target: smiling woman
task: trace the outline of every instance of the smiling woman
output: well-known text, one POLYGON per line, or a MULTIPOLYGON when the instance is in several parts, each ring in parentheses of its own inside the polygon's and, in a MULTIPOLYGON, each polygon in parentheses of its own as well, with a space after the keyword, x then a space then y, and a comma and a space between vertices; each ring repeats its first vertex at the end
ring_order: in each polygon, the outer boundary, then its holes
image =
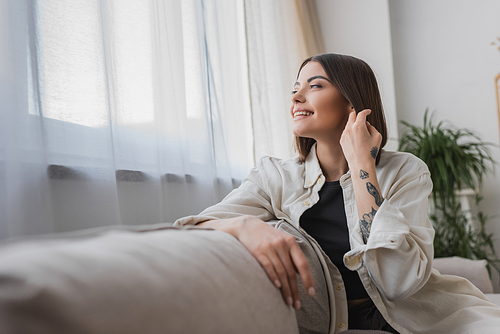
POLYGON ((480 328, 481 333, 495 333, 500 325, 500 308, 488 302, 485 296, 464 279, 442 276, 432 269, 434 231, 427 215, 428 197, 433 187, 427 165, 411 154, 382 150, 387 140, 386 128, 380 96, 374 74, 365 62, 350 56, 334 54, 322 54, 305 60, 300 69, 292 94, 289 118, 293 116, 293 129, 299 153, 298 157, 286 160, 264 157, 238 187, 221 202, 196 215, 176 220, 176 225, 198 224, 231 234, 243 244, 262 266, 271 281, 280 290, 286 303, 296 309, 299 328, 304 332, 335 332, 347 329, 375 329, 393 333, 465 333, 480 328), (319 295, 315 304, 316 293, 325 288, 312 274, 323 271, 301 252, 302 238, 321 247, 315 254, 327 263, 333 284, 329 291, 335 309, 330 318, 323 316, 319 295), (297 238, 274 226, 294 226, 302 235, 297 238))

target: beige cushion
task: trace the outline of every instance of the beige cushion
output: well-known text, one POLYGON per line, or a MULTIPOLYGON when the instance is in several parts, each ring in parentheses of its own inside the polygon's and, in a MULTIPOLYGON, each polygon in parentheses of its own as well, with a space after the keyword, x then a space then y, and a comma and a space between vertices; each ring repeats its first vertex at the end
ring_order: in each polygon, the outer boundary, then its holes
POLYGON ((493 288, 486 266, 488 261, 484 260, 473 260, 459 257, 440 258, 433 259, 433 268, 437 269, 442 274, 459 276, 465 278, 475 285, 480 290, 484 293, 493 293, 493 288))
POLYGON ((484 295, 488 298, 488 300, 491 302, 499 306, 500 306, 500 294, 498 293, 488 293, 484 295))
POLYGON ((141 233, 126 231, 107 232, 96 236, 73 239, 53 239, 18 242, 0 247, 0 333, 117 333, 124 334, 131 333, 298 333, 294 310, 283 302, 280 291, 274 287, 259 264, 236 239, 226 233, 194 227, 189 231, 185 228, 167 228, 163 230, 141 233))

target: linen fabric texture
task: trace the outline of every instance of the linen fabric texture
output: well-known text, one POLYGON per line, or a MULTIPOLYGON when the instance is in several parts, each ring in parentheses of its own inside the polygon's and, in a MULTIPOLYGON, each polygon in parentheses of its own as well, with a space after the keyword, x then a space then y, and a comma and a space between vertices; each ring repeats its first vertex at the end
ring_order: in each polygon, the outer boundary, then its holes
MULTIPOLYGON (((382 150, 380 162, 376 168, 377 177, 384 200, 373 220, 369 240, 364 244, 359 225, 351 172, 347 173, 340 178, 344 199, 344 205, 349 229, 351 250, 344 255, 344 263, 348 269, 357 271, 368 294, 386 321, 400 333, 497 333, 500 326, 500 307, 490 303, 480 290, 463 278, 442 275, 432 268, 434 231, 427 215, 428 197, 432 189, 432 183, 427 166, 412 154, 382 150)), ((264 221, 283 220, 298 228, 301 214, 320 200, 318 193, 325 181, 316 154, 316 148, 314 144, 304 164, 298 163, 298 158, 283 160, 270 157, 263 157, 243 181, 240 187, 234 190, 220 203, 208 208, 196 216, 190 216, 177 220, 174 225, 196 224, 207 220, 232 218, 244 215, 256 216, 264 221)), ((331 307, 331 334, 344 331, 348 322, 347 302, 343 288, 341 275, 332 263, 326 259, 334 269, 329 272, 332 282, 330 295, 334 296, 331 307)), ((324 256, 318 251, 318 257, 324 256)))
POLYGON ((137 334, 177 333, 182 334, 205 333, 233 333, 256 334, 266 333, 297 334, 298 330, 294 310, 285 304, 279 291, 270 281, 262 268, 241 243, 229 234, 199 227, 167 227, 158 224, 138 233, 139 228, 131 226, 130 231, 103 230, 97 233, 78 232, 56 238, 48 238, 5 244, 0 247, 0 333, 45 334, 61 333, 82 334, 108 333, 137 334))

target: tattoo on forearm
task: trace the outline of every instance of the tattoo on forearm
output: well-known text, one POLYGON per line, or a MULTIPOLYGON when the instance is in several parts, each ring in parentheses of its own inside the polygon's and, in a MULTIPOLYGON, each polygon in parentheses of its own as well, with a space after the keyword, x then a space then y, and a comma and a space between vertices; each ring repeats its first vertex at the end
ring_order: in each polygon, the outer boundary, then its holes
POLYGON ((372 207, 370 213, 364 214, 363 215, 362 219, 360 219, 360 227, 362 234, 364 243, 366 243, 370 234, 371 230, 372 223, 375 215, 377 211, 372 207))
POLYGON ((370 151, 370 154, 373 159, 376 159, 378 152, 378 148, 376 147, 372 147, 370 151))
POLYGON ((358 176, 362 179, 365 179, 369 177, 369 173, 363 170, 360 170, 360 175, 358 176))
POLYGON ((366 184, 368 193, 374 197, 376 205, 380 207, 382 205, 383 199, 382 197, 376 188, 371 182, 367 182, 366 184))

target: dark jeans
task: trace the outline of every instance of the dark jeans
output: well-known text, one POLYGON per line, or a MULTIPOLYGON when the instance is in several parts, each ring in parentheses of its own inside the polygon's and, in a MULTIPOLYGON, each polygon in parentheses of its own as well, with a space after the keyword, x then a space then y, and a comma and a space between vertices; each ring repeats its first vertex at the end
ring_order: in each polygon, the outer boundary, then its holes
POLYGON ((364 329, 381 330, 392 333, 400 334, 388 324, 371 300, 360 305, 350 308, 348 312, 348 326, 349 330, 354 329, 364 329))

